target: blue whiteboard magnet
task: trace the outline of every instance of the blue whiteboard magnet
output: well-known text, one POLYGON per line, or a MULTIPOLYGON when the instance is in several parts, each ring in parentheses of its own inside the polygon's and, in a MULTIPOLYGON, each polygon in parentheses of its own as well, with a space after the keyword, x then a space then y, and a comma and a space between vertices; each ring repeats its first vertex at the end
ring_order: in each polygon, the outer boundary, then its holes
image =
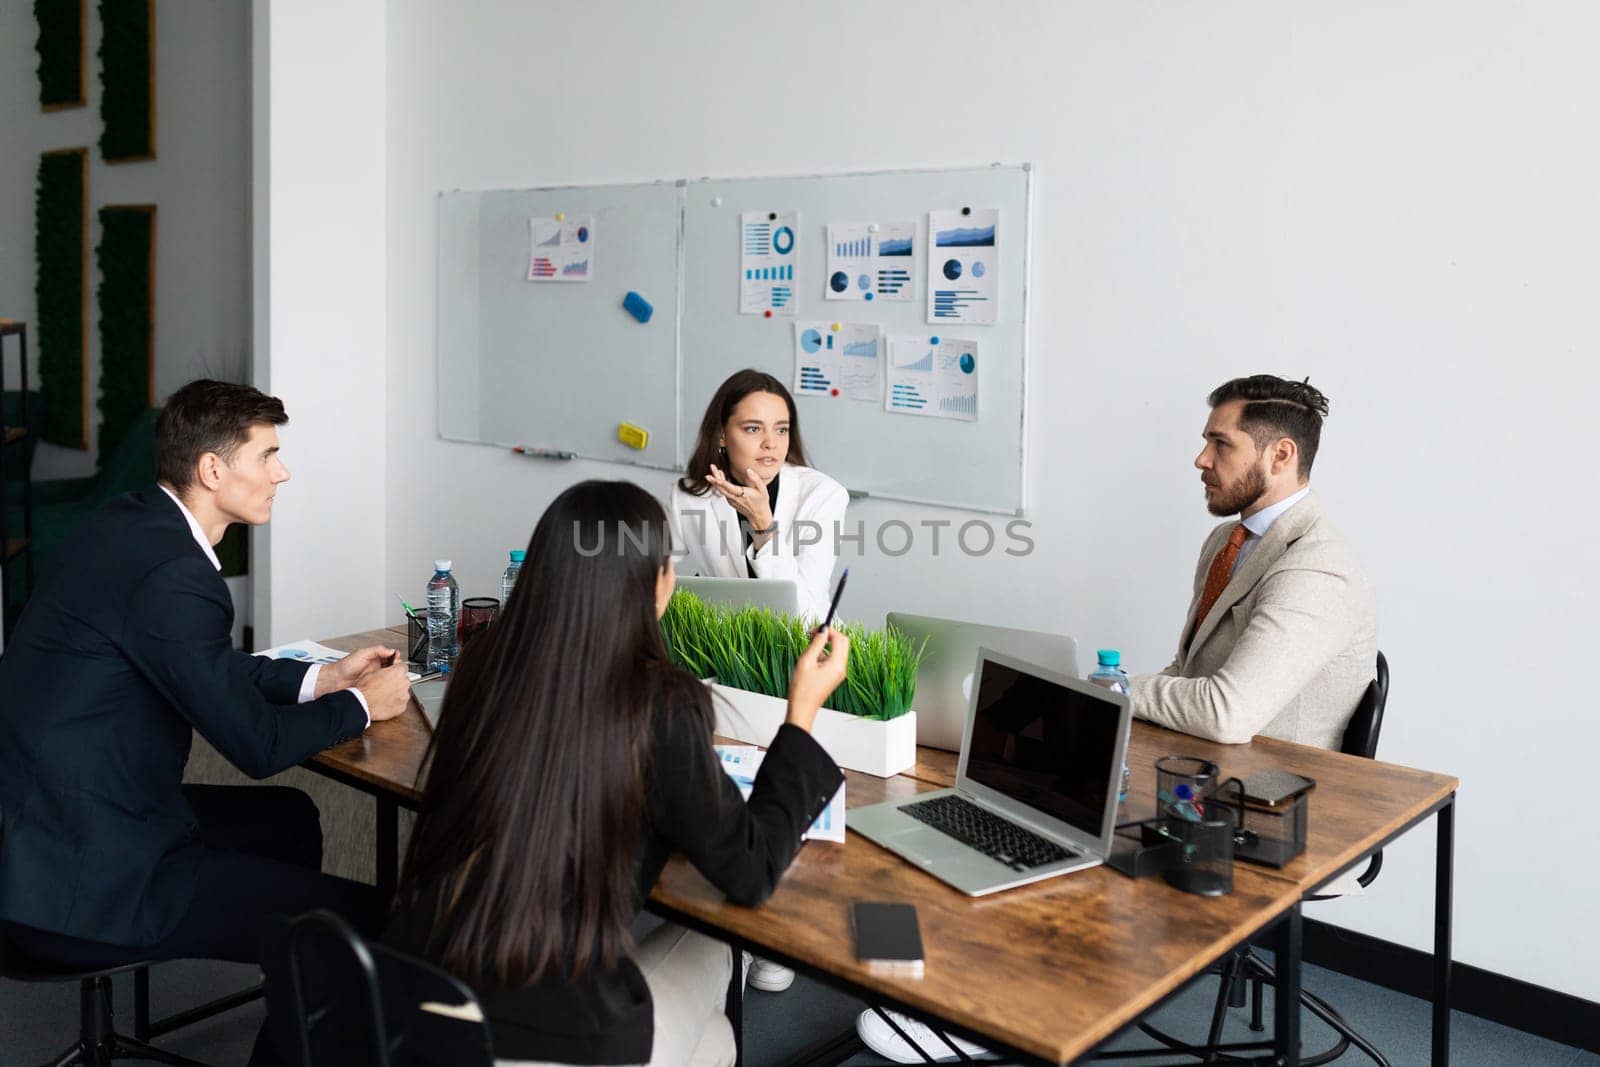
POLYGON ((642 324, 649 321, 653 313, 653 306, 636 292, 629 291, 622 302, 625 309, 642 324))

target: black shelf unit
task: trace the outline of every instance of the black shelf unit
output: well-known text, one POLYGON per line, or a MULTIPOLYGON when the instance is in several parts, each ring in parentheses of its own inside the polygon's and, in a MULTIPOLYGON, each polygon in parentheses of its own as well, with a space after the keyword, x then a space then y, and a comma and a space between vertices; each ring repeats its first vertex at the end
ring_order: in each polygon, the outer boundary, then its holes
POLYGON ((29 437, 28 398, 27 331, 25 323, 0 318, 0 399, 6 391, 6 360, 9 338, 16 337, 18 341, 20 378, 19 411, 18 425, 7 423, 4 404, 0 402, 0 564, 5 573, 0 579, 0 629, 7 641, 22 604, 12 605, 10 593, 13 581, 12 564, 20 559, 24 568, 25 590, 23 601, 31 594, 34 582, 32 492, 31 464, 20 458, 28 454, 22 447, 29 437), (23 518, 22 529, 14 532, 8 528, 10 513, 10 484, 14 481, 20 482, 22 489, 23 518))

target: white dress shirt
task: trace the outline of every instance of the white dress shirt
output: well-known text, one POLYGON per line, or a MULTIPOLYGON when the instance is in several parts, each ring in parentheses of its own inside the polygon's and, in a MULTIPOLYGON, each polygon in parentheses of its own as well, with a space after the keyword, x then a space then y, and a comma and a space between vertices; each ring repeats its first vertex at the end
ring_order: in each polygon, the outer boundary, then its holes
MULTIPOLYGON (((163 484, 158 483, 159 488, 178 506, 190 529, 192 535, 214 568, 220 572, 221 564, 199 523, 179 497, 163 484)), ((315 698, 315 692, 322 664, 313 664, 304 676, 298 695, 298 703, 307 703, 315 698)), ((371 721, 370 711, 365 697, 358 689, 349 689, 359 701, 370 727, 371 721)))
POLYGON ((1266 534, 1275 521, 1306 496, 1311 488, 1307 485, 1285 499, 1242 520, 1248 534, 1240 548, 1231 573, 1236 572, 1261 538, 1266 534))

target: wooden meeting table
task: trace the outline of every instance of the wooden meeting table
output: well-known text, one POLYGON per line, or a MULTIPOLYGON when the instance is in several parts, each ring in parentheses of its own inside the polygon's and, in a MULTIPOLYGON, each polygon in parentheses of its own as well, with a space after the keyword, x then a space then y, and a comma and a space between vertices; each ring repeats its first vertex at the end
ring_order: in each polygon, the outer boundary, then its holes
MULTIPOLYGON (((1214 759, 1227 776, 1273 766, 1314 779, 1307 851, 1280 870, 1236 863, 1232 893, 1212 899, 1183 893, 1158 878, 1130 879, 1105 866, 982 898, 967 897, 853 833, 843 845, 816 842, 803 849, 772 898, 758 909, 732 905, 680 856, 669 863, 650 899, 651 910, 673 921, 790 966, 870 1002, 892 1007, 1026 1063, 1064 1064, 1091 1057, 1098 1046, 1157 1007, 1231 952, 1265 937, 1278 956, 1273 1040, 1232 1045, 1230 1054, 1286 1065, 1300 1062, 1301 901, 1434 813, 1439 815, 1436 896, 1433 1064, 1448 1063, 1451 846, 1455 779, 1264 738, 1242 746, 1218 745, 1137 722, 1130 747, 1131 797, 1125 819, 1145 816, 1136 798, 1153 796, 1154 759, 1172 752, 1214 759), (911 901, 917 906, 926 952, 926 977, 913 979, 872 975, 855 960, 848 904, 860 899, 911 901)), ((379 891, 392 893, 398 872, 398 810, 416 808, 429 728, 416 706, 312 758, 305 766, 377 798, 376 868, 379 891)), ((913 794, 952 784, 957 760, 952 753, 920 748, 917 765, 889 780, 847 771, 847 808, 913 794)), ((375 643, 403 646, 403 627, 326 640, 331 647, 347 650, 375 643)), ((730 995, 730 1012, 737 1026, 737 998, 730 995)))

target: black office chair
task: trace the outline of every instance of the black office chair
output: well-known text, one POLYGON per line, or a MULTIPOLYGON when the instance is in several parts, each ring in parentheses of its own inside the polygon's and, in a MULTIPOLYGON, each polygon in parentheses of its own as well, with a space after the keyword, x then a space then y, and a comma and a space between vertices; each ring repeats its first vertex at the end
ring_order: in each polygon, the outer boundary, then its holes
POLYGON ((454 977, 424 961, 366 941, 343 920, 324 910, 273 924, 263 941, 270 1028, 281 1053, 298 1067, 346 1067, 352 1063, 381 1067, 492 1067, 494 1059, 488 1025, 471 990, 454 977))
MULTIPOLYGON (((146 976, 149 962, 136 962, 98 969, 70 968, 39 960, 26 954, 0 931, 0 977, 30 983, 78 981, 80 989, 80 1018, 78 1039, 73 1045, 48 1062, 48 1067, 67 1067, 72 1064, 99 1067, 116 1059, 145 1059, 182 1067, 207 1067, 198 1062, 154 1047, 141 1040, 116 1033, 112 1013, 112 976, 125 973, 146 976)), ((147 1000, 135 1027, 143 1035, 149 1031, 147 1000)))
MULTIPOLYGON (((1276 983, 1276 971, 1247 947, 1222 963, 1222 978, 1206 1042, 1201 1046, 1190 1046, 1146 1023, 1139 1024, 1140 1030, 1176 1051, 1193 1053, 1205 1062, 1228 1063, 1230 1058, 1218 1049, 1226 1012, 1231 1007, 1243 1007, 1247 982, 1251 993, 1251 1030, 1263 1032, 1263 986, 1276 983)), ((1389 687, 1389 670, 1385 655, 1379 650, 1376 660, 1376 676, 1366 689, 1344 732, 1340 752, 1374 760, 1383 722, 1389 687)), ((1338 1059, 1353 1045, 1380 1067, 1390 1067, 1388 1060, 1373 1045, 1354 1030, 1328 1002, 1302 989, 1301 1003, 1339 1035, 1339 1040, 1329 1051, 1301 1058, 1302 1067, 1318 1067, 1338 1059)), ((1371 885, 1382 868, 1383 856, 1381 849, 1373 855, 1357 880, 1363 889, 1371 885)), ((1307 896, 1308 901, 1337 899, 1338 894, 1307 896)))
MULTIPOLYGON (((0 927, 0 977, 27 983, 78 982, 80 989, 80 1017, 78 1041, 49 1062, 47 1067, 64 1067, 79 1063, 94 1067, 125 1058, 153 1060, 182 1067, 207 1067, 200 1063, 151 1046, 148 1040, 236 1007, 262 995, 260 985, 154 1022, 149 1017, 149 961, 140 961, 96 969, 73 968, 34 958, 11 941, 0 927), (134 1038, 115 1032, 112 1011, 112 977, 126 972, 134 975, 134 1038)), ((4 832, 4 812, 0 810, 0 833, 4 832)))

